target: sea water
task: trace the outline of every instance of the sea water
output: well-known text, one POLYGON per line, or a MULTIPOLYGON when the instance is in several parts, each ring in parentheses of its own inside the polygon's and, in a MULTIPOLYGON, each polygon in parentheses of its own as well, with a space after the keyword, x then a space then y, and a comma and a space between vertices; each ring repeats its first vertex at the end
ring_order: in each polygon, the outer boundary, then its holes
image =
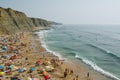
POLYGON ((47 51, 53 52, 56 56, 57 55, 61 58, 71 59, 75 60, 76 59, 81 60, 85 63, 92 67, 94 69, 110 77, 120 80, 120 25, 58 25, 60 26, 55 26, 50 30, 37 32, 37 33, 40 37, 42 41, 43 47, 44 47, 48 50, 47 51))

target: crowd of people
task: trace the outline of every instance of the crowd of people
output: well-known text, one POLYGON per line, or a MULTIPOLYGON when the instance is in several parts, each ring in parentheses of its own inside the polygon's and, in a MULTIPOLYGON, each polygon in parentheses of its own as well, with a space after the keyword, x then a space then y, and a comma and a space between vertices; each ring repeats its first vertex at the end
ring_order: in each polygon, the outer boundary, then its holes
MULTIPOLYGON (((40 55, 43 55, 39 53, 37 55, 35 52, 34 54, 31 46, 32 44, 30 40, 30 33, 25 33, 23 32, 12 35, 1 35, 0 38, 0 80, 79 80, 79 76, 75 74, 73 79, 66 78, 74 74, 74 71, 68 68, 64 68, 66 69, 62 72, 61 70, 61 77, 56 78, 55 75, 53 78, 52 74, 53 74, 59 70, 60 65, 63 65, 64 63, 64 61, 63 60, 59 60, 59 58, 54 56, 55 57, 49 58, 44 55, 44 57, 40 55)), ((89 78, 89 73, 88 76, 89 78)), ((47 55, 47 52, 46 53, 47 55)))

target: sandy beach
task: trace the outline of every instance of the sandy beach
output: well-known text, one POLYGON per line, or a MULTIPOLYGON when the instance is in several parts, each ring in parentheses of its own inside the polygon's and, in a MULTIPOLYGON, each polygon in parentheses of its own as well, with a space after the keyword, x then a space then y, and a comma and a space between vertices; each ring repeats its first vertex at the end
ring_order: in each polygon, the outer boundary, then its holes
MULTIPOLYGON (((58 66, 60 67, 56 70, 58 71, 56 72, 52 75, 50 76, 54 78, 55 77, 59 78, 57 79, 60 80, 77 80, 76 77, 77 76, 78 76, 78 80, 97 80, 95 79, 100 80, 114 80, 110 78, 109 78, 106 76, 99 73, 95 71, 90 67, 86 66, 86 64, 85 64, 81 61, 82 62, 78 64, 76 60, 76 62, 72 60, 70 60, 64 61, 63 59, 63 64, 58 66), (66 68, 69 70, 68 72, 69 74, 71 69, 72 71, 73 69, 73 74, 71 75, 69 75, 65 78, 60 78, 63 77, 64 73, 64 72, 66 68), (89 76, 88 78, 88 74, 89 72, 89 76)), ((35 39, 37 40, 35 41, 37 45, 39 42, 40 45, 38 45, 40 48, 40 49, 38 47, 38 51, 39 51, 39 49, 41 53, 43 50, 44 54, 44 56, 49 59, 49 60, 53 58, 57 58, 57 59, 59 58, 51 53, 44 52, 47 51, 43 49, 45 48, 43 48, 40 43, 40 41, 37 35, 34 34, 33 37, 35 38, 32 40, 36 40, 35 39), (53 57, 48 57, 51 56, 53 57)))
MULTIPOLYGON (((1 80, 14 80, 14 78, 17 78, 17 80, 113 80, 95 71, 91 68, 87 66, 82 62, 78 64, 77 61, 67 60, 61 60, 56 56, 51 53, 47 52, 41 45, 39 37, 37 35, 30 32, 23 32, 25 33, 20 33, 17 35, 18 36, 13 38, 17 40, 10 45, 9 44, 8 46, 9 40, 5 46, 7 47, 7 52, 4 52, 0 53, 1 59, 0 57, 1 61, 0 66, 5 66, 2 68, 0 68, 0 76, 1 80), (16 48, 17 50, 21 50, 20 51, 19 53, 13 52, 10 49, 8 52, 8 48, 11 46, 12 46, 16 48), (13 55, 8 57, 5 57, 9 55, 13 55), (13 57, 13 58, 10 57, 14 56, 13 57)), ((9 39, 9 36, 8 37, 9 39)))
POLYGON ((0 3, 0 80, 120 80, 120 22, 120 15, 119 17, 120 11, 119 12, 120 5, 120 0, 80 0, 29 0, 31 1, 23 0, 18 1, 14 0, 1 0, 0 3))

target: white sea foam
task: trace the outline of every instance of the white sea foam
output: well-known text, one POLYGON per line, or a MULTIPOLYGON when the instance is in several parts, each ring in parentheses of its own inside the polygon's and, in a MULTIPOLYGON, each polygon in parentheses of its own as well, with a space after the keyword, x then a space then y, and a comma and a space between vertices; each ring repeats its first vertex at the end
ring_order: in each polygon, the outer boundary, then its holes
POLYGON ((76 58, 81 58, 77 55, 75 55, 76 58))
POLYGON ((95 70, 105 75, 115 79, 120 80, 120 79, 113 75, 107 71, 104 70, 98 66, 93 62, 84 58, 81 57, 77 55, 74 57, 82 59, 82 61, 88 65, 89 65, 95 70))
POLYGON ((45 42, 45 37, 47 36, 46 33, 52 31, 52 29, 50 30, 45 30, 38 32, 34 33, 38 35, 40 39, 41 45, 47 52, 54 54, 54 55, 59 57, 59 59, 66 59, 64 58, 58 53, 49 49, 45 42))
MULTIPOLYGON (((76 58, 80 58, 82 61, 88 65, 89 65, 95 70, 105 75, 115 79, 120 80, 120 79, 108 72, 104 70, 95 64, 95 63, 88 60, 79 56, 80 55, 75 55, 76 58)), ((40 39, 42 45, 46 50, 47 51, 54 54, 55 55, 62 59, 63 59, 61 55, 58 53, 56 53, 56 52, 49 49, 45 42, 45 37, 47 36, 46 33, 50 31, 53 31, 51 30, 45 30, 43 31, 37 32, 38 35, 40 39)), ((111 51, 106 51, 109 53, 111 51)))

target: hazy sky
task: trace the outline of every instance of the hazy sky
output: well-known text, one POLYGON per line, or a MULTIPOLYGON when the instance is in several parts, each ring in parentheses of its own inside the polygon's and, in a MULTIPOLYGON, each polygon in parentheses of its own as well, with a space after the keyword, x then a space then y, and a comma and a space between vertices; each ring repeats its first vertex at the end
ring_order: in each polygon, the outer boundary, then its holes
POLYGON ((10 7, 11 8, 24 12, 29 16, 43 18, 45 19, 68 24, 120 24, 120 0, 0 0, 0 6, 6 8, 10 7))

